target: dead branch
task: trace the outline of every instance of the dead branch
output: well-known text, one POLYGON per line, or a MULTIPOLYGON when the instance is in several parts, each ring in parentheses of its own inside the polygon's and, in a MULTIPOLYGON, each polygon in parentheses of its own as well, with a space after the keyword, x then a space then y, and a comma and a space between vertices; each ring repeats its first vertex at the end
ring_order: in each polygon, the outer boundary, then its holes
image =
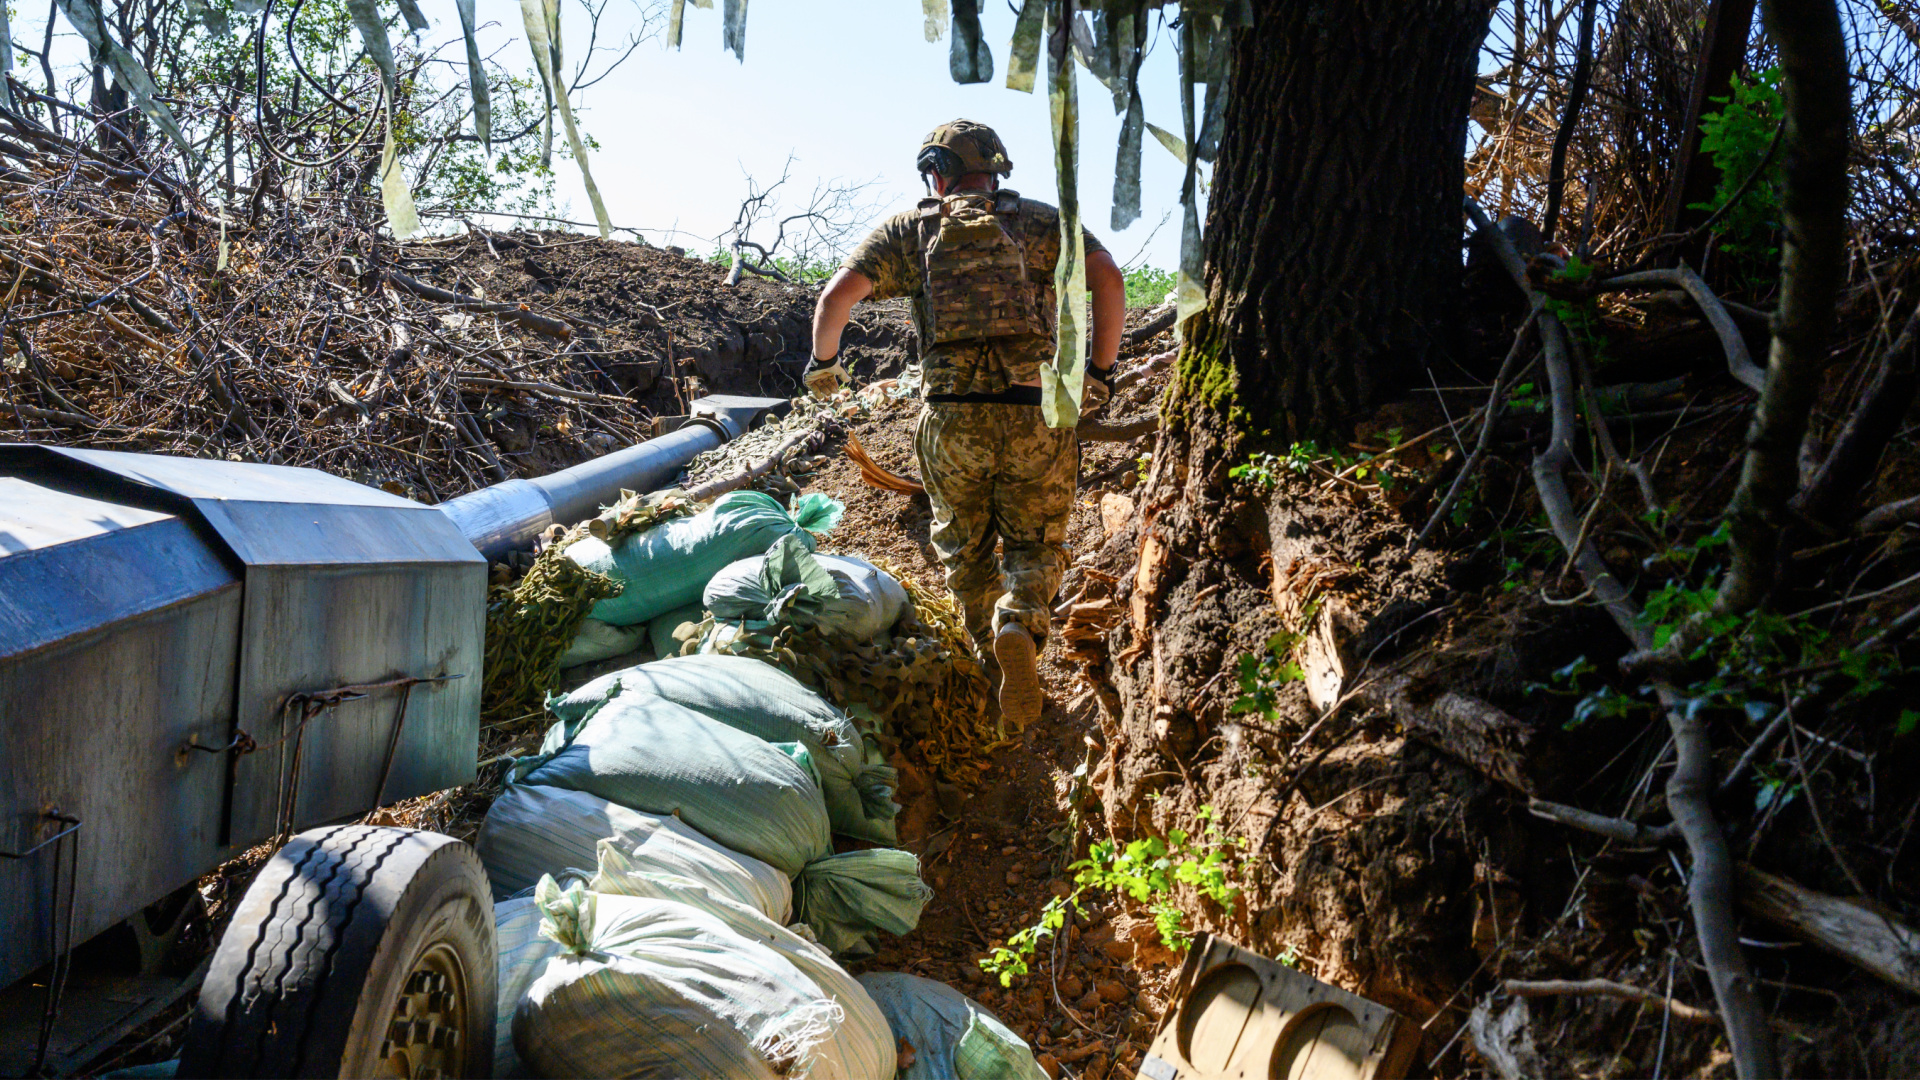
POLYGON ((1664 1008, 1676 1018, 1690 1022, 1720 1024, 1720 1017, 1709 1010, 1702 1009, 1644 989, 1607 979, 1595 978, 1580 980, 1549 980, 1533 981, 1509 979, 1503 983, 1504 992, 1515 997, 1596 996, 1616 998, 1664 1008))
MULTIPOLYGON (((1693 867, 1688 896, 1703 957, 1741 1078, 1777 1075, 1772 1038, 1741 948, 1733 915, 1733 867, 1725 839, 1711 809, 1712 781, 1711 742, 1697 702, 1685 700, 1669 683, 1655 681, 1673 737, 1676 764, 1667 786, 1668 808, 1688 847, 1693 867)), ((1525 265, 1509 238, 1493 226, 1477 203, 1469 197, 1464 208, 1536 310, 1545 349, 1554 431, 1547 450, 1535 457, 1532 470, 1535 485, 1553 531, 1567 549, 1586 584, 1635 647, 1646 650, 1652 639, 1627 591, 1583 537, 1562 472, 1571 458, 1575 422, 1570 348, 1559 320, 1543 309, 1544 299, 1529 283, 1525 265)))
POLYGON ((1676 269, 1644 271, 1619 275, 1597 283, 1596 290, 1608 291, 1657 286, 1678 286, 1696 303, 1721 342, 1730 374, 1739 382, 1758 393, 1764 392, 1766 373, 1753 363, 1744 338, 1729 308, 1691 268, 1683 266, 1676 269))
POLYGON ((394 284, 426 299, 452 304, 462 309, 502 315, 521 325, 551 337, 566 339, 572 336, 572 328, 566 322, 535 313, 522 305, 490 302, 471 296, 432 286, 397 270, 388 270, 385 277, 394 284))
MULTIPOLYGON (((1795 503, 1800 512, 1817 523, 1832 524, 1845 517, 1859 494, 1878 472, 1884 450, 1900 428, 1905 415, 1914 398, 1920 365, 1920 307, 1916 307, 1898 338, 1877 360, 1872 380, 1843 427, 1831 451, 1795 503)), ((1855 527, 1859 531, 1873 531, 1863 521, 1855 527)))
POLYGON ((1638 847, 1660 847, 1680 839, 1677 827, 1671 823, 1665 826, 1651 827, 1617 818, 1611 818, 1574 807, 1535 798, 1529 800, 1528 809, 1534 816, 1638 847))
POLYGON ((1497 374, 1486 405, 1483 410, 1481 430, 1475 445, 1447 492, 1413 542, 1413 547, 1424 545, 1464 492, 1471 476, 1477 471, 1489 448, 1495 427, 1504 411, 1508 391, 1520 374, 1524 347, 1537 323, 1538 310, 1530 310, 1497 374))
POLYGON ((1833 897, 1743 864, 1739 869, 1742 906, 1755 915, 1777 925, 1909 993, 1920 993, 1920 933, 1866 902, 1833 897))

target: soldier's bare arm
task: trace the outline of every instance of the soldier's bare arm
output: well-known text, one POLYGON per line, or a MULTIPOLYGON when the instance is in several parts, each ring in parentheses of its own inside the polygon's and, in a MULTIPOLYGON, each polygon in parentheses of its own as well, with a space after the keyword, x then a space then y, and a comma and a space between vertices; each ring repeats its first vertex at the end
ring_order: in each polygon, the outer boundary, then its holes
POLYGON ((820 363, 830 362, 838 356, 841 335, 854 304, 873 293, 873 283, 865 274, 843 266, 833 276, 817 301, 813 322, 813 357, 820 363))
POLYGON ((858 271, 844 267, 837 271, 817 301, 813 325, 813 359, 803 380, 810 392, 820 398, 830 397, 849 381, 848 373, 838 359, 841 335, 853 305, 874 292, 872 280, 858 271))
POLYGON ((1092 296, 1092 326, 1090 356, 1091 364, 1102 371, 1110 369, 1116 363, 1125 317, 1125 277, 1108 251, 1095 249, 1086 255, 1086 280, 1092 296))

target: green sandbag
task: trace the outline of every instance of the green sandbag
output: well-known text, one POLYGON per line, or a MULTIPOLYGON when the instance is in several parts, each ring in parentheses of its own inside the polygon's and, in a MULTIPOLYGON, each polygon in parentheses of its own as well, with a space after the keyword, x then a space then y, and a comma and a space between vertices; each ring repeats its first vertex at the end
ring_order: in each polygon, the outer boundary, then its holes
POLYGON ((914 1048, 914 1063, 897 1073, 898 1080, 1042 1080, 1046 1076, 1026 1043, 982 1006, 944 984, 909 974, 884 972, 859 975, 858 980, 885 1015, 895 1040, 904 1040, 914 1048))
POLYGON ((875 848, 827 856, 810 863, 794 883, 794 918, 812 928, 819 942, 837 956, 858 957, 872 954, 876 929, 898 936, 912 931, 933 891, 919 877, 919 860, 913 853, 895 849, 875 848))
POLYGON ((843 505, 817 493, 798 500, 791 512, 770 496, 750 489, 726 493, 698 515, 668 521, 621 539, 616 548, 590 536, 568 546, 565 553, 574 563, 623 583, 622 594, 595 603, 589 616, 617 626, 637 625, 669 611, 699 601, 708 579, 731 562, 763 551, 781 536, 793 534, 811 551, 815 543, 812 533, 830 530, 844 510, 843 505))
POLYGON ((770 743, 652 694, 615 694, 574 722, 563 720, 551 727, 539 755, 515 760, 508 770, 507 783, 545 785, 589 793, 642 813, 674 816, 720 845, 770 864, 795 879, 795 912, 835 954, 866 955, 879 931, 902 934, 912 929, 932 892, 920 879, 917 858, 906 852, 878 848, 835 855, 813 757, 801 743, 770 743))
POLYGON ((693 603, 673 610, 652 619, 648 624, 648 634, 656 658, 663 659, 679 655, 683 642, 675 638, 675 631, 684 623, 700 624, 704 619, 706 614, 701 604, 693 603))
POLYGON ((885 764, 879 748, 868 743, 845 714, 782 670, 752 658, 703 654, 664 659, 601 676, 566 695, 548 700, 548 708, 563 721, 578 721, 600 704, 622 694, 652 695, 682 705, 730 727, 770 742, 798 742, 807 747, 820 780, 832 831, 887 846, 898 842, 894 820, 899 808, 891 801, 898 774, 885 764))
MULTIPOLYGON (((557 723, 550 731, 539 755, 514 761, 509 782, 539 784, 586 792, 644 813, 677 815, 688 825, 725 846, 768 863, 793 877, 812 860, 832 852, 828 818, 811 767, 776 745, 709 719, 690 709, 653 696, 623 695, 614 697, 575 724, 557 723)), ((785 744, 795 756, 807 757, 804 746, 785 744)))

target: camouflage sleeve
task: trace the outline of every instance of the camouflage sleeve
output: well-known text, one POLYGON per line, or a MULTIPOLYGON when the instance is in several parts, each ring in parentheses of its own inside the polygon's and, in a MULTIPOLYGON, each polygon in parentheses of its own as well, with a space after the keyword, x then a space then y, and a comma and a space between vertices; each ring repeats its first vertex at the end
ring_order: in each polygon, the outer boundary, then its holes
POLYGON ((847 257, 842 266, 860 273, 873 283, 872 300, 915 295, 922 287, 922 276, 918 261, 918 240, 915 214, 911 211, 894 215, 879 226, 847 257))

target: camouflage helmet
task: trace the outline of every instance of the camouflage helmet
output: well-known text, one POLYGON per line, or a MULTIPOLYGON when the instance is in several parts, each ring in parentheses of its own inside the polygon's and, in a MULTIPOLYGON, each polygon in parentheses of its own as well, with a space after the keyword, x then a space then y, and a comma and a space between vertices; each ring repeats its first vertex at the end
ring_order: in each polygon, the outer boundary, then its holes
POLYGON ((970 120, 959 119, 939 126, 927 135, 916 159, 916 165, 921 173, 931 172, 950 178, 976 173, 986 173, 1004 176, 1010 174, 1012 165, 1001 139, 990 127, 970 120))

